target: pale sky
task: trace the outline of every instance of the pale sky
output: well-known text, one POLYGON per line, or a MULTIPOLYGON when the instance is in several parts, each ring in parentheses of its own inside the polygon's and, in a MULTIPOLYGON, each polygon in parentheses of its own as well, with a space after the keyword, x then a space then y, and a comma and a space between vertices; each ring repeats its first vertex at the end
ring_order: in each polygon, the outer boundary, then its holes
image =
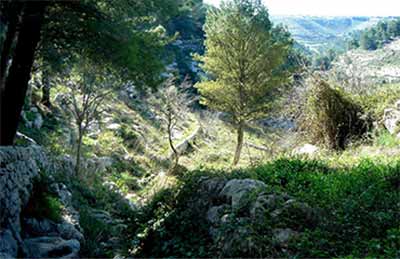
MULTIPOLYGON (((326 16, 400 16, 400 0, 262 0, 267 7, 271 15, 303 15, 326 16)), ((221 0, 202 0, 206 3, 218 6, 221 0)))

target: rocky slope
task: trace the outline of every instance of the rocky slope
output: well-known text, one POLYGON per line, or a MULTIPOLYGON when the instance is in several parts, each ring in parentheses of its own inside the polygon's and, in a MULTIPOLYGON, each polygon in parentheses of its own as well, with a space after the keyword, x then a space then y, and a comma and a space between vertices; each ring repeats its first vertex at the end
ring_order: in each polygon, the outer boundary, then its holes
POLYGON ((387 83, 396 83, 400 82, 400 38, 379 49, 374 51, 370 51, 358 49, 349 51, 338 58, 333 64, 332 70, 341 78, 350 78, 353 80, 357 80, 365 85, 387 83))

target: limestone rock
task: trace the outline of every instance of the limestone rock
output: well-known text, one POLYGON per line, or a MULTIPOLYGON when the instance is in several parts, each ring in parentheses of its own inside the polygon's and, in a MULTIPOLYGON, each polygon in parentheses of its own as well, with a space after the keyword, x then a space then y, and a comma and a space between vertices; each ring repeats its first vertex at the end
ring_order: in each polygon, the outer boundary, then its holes
POLYGON ((61 238, 57 237, 40 237, 36 238, 25 239, 23 242, 23 253, 25 257, 30 258, 49 258, 53 257, 62 258, 75 258, 79 257, 80 243, 76 239, 69 240, 65 240, 61 238))
POLYGON ((23 221, 23 226, 24 232, 30 236, 34 236, 49 235, 51 234, 56 235, 57 233, 57 225, 53 222, 50 220, 46 219, 26 218, 23 221))
POLYGON ((74 225, 68 222, 64 222, 62 223, 57 225, 57 230, 60 236, 65 239, 75 239, 81 242, 82 241, 84 240, 84 237, 82 233, 76 229, 74 225))
POLYGON ((308 156, 314 155, 320 150, 317 146, 309 144, 306 144, 293 150, 293 155, 310 155, 308 156))
POLYGON ((229 209, 229 206, 225 205, 221 205, 219 206, 215 206, 210 208, 207 213, 207 220, 214 225, 220 224, 221 218, 226 211, 227 210, 229 209))
POLYGON ((400 107, 399 109, 400 104, 400 100, 396 103, 396 107, 398 108, 389 108, 384 110, 383 123, 386 128, 390 133, 391 134, 395 134, 399 133, 400 129, 400 107))
POLYGON ((0 258, 16 258, 17 256, 18 249, 17 242, 14 238, 10 230, 6 230, 4 231, 0 231, 0 258))
POLYGON ((228 182, 224 187, 220 193, 220 196, 227 198, 230 202, 233 208, 238 208, 243 204, 241 204, 246 196, 251 194, 252 192, 265 190, 266 189, 266 185, 262 182, 257 180, 247 179, 233 179, 228 182))

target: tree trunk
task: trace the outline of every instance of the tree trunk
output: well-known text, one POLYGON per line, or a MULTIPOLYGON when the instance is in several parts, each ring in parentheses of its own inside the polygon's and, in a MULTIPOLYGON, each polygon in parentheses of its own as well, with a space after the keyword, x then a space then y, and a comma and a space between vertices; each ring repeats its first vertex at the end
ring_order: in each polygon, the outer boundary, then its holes
POLYGON ((12 55, 12 48, 17 38, 17 28, 19 20, 21 13, 21 3, 12 3, 5 11, 9 13, 1 15, 6 15, 5 19, 7 23, 7 28, 6 37, 3 44, 1 51, 0 66, 0 92, 4 87, 5 83, 5 79, 7 75, 8 66, 12 55))
POLYGON ((50 89, 51 89, 49 73, 48 68, 44 68, 42 72, 42 96, 41 103, 47 107, 49 108, 51 107, 50 96, 50 89))
POLYGON ((35 1, 31 3, 25 3, 25 7, 14 56, 7 78, 5 80, 4 88, 0 96, 0 145, 12 145, 17 131, 21 111, 23 106, 34 58, 35 51, 40 38, 40 34, 42 22, 46 4, 43 2, 37 2, 35 1))
POLYGON ((233 163, 233 164, 235 167, 238 163, 240 159, 241 151, 243 146, 244 134, 244 123, 242 122, 240 122, 238 126, 237 133, 237 144, 234 158, 233 163))
POLYGON ((174 154, 174 160, 173 164, 170 169, 169 172, 170 173, 174 172, 178 165, 179 159, 179 153, 176 149, 173 143, 172 136, 172 130, 171 123, 172 122, 168 121, 168 138, 170 147, 172 150, 174 154))
POLYGON ((77 145, 76 157, 75 172, 76 176, 79 176, 80 166, 81 156, 81 152, 82 140, 83 134, 81 126, 79 126, 78 138, 77 145))

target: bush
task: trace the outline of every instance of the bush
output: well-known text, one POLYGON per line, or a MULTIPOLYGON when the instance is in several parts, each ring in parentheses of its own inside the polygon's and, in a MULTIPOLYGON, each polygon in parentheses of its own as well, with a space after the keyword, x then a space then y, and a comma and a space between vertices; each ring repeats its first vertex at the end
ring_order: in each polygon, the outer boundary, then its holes
POLYGON ((63 206, 59 199, 52 195, 46 190, 44 190, 36 185, 33 190, 32 195, 23 213, 25 216, 30 217, 41 219, 49 219, 53 221, 57 222, 61 221, 62 213, 63 206))
POLYGON ((303 115, 300 117, 300 128, 314 144, 320 144, 333 149, 344 149, 351 140, 359 138, 369 130, 371 123, 366 117, 361 106, 353 100, 341 90, 337 88, 333 88, 326 82, 322 80, 316 80, 308 93, 303 115))

